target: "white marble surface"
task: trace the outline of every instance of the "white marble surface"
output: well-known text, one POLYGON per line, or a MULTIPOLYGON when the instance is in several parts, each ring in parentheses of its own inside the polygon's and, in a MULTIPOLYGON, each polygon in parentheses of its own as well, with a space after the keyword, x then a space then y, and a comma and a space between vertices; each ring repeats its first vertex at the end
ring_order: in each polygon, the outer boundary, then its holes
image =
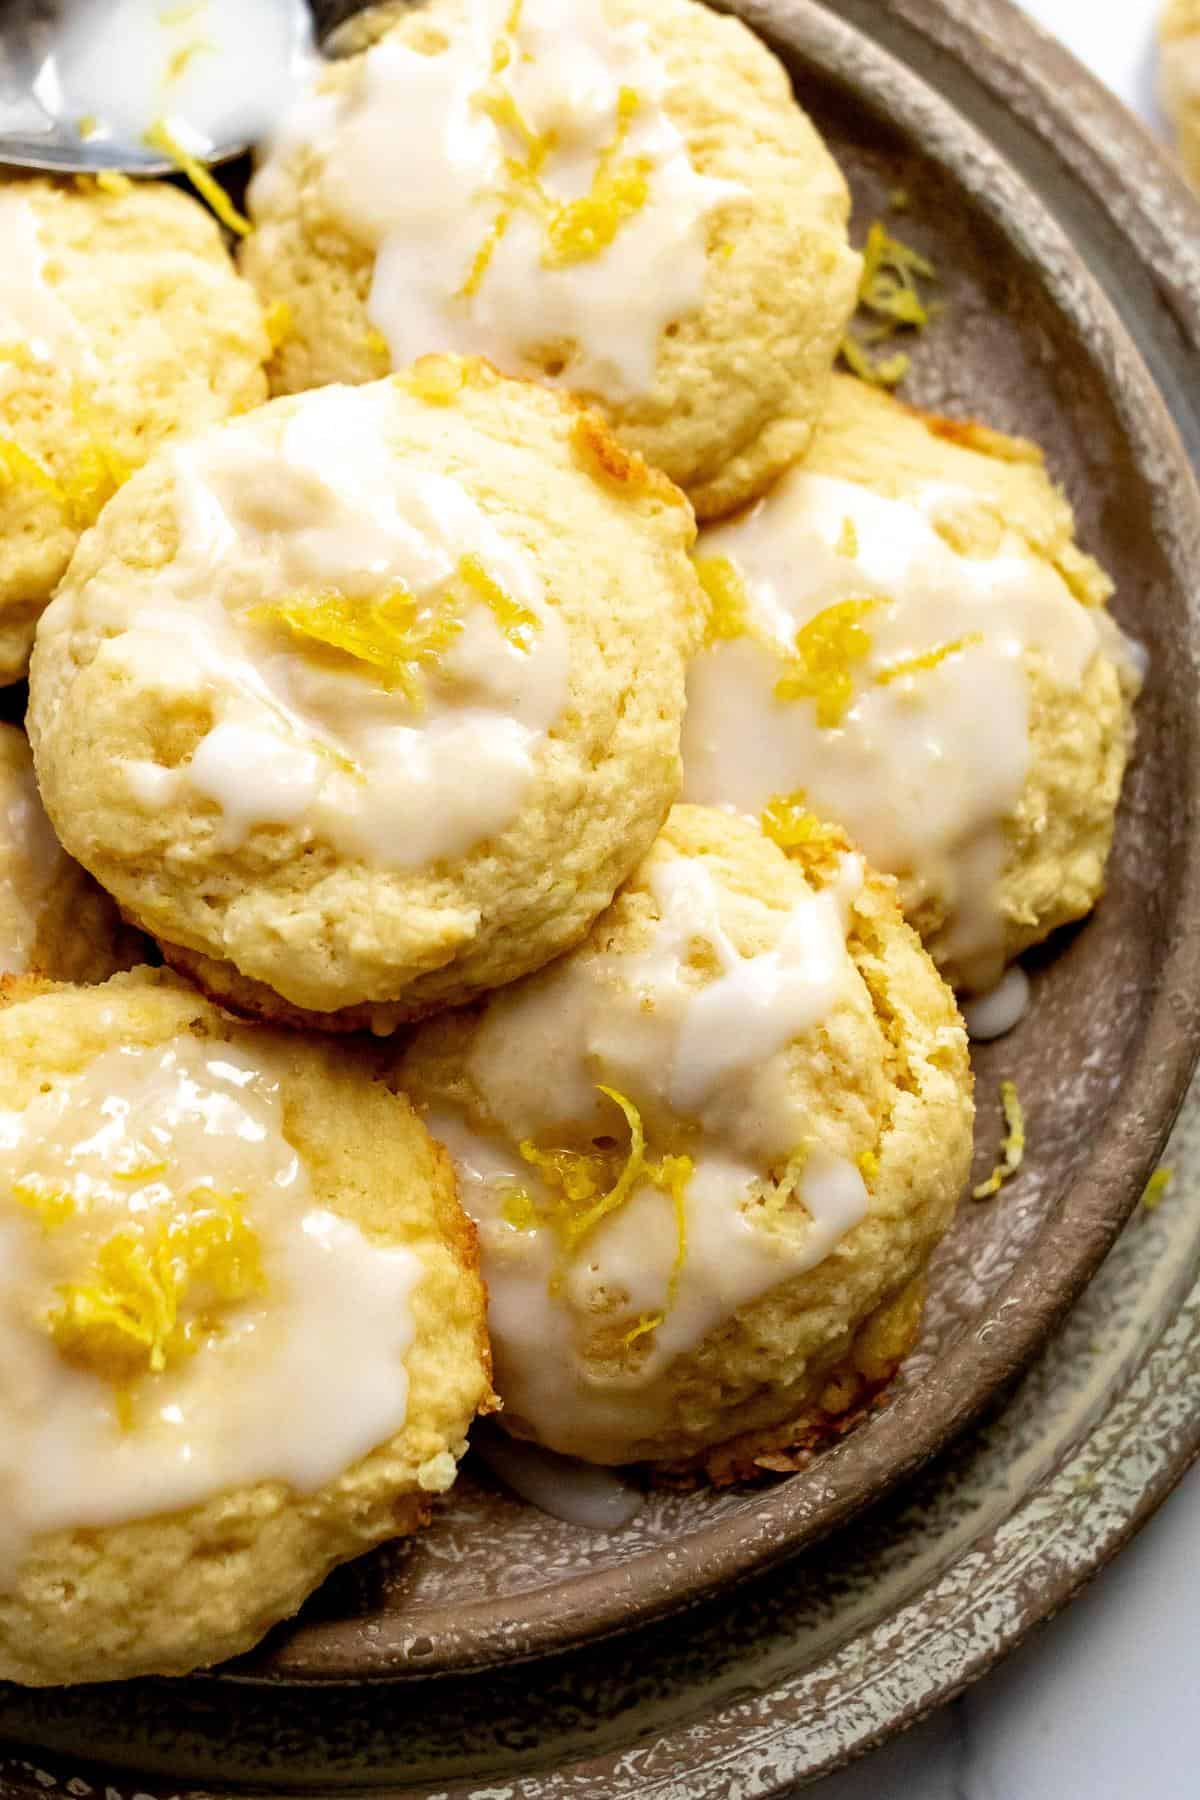
MULTIPOLYGON (((885 1748, 805 1791, 819 1800, 1144 1800, 1200 1800, 1200 1471, 1198 1467, 1125 1553, 1073 1605, 960 1700, 885 1748)), ((1028 0, 1028 8, 1156 129, 1162 128, 1153 97, 1153 34, 1156 0, 1028 0)))

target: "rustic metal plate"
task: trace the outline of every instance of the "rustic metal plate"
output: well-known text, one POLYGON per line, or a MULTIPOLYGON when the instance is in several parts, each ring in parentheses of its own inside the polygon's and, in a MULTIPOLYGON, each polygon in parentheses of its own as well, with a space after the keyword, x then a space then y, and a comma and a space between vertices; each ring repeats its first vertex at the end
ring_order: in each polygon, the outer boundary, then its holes
POLYGON ((1020 1083, 1032 1141, 1026 1171, 990 1205, 965 1207, 937 1262, 924 1338, 885 1407, 806 1472, 761 1490, 653 1498, 628 1528, 607 1536, 563 1526, 507 1498, 482 1474, 465 1482, 428 1535, 342 1572, 296 1621, 229 1673, 177 1682, 41 1696, 0 1689, 0 1738, 26 1749, 0 1765, 0 1794, 25 1794, 105 1766, 104 1782, 163 1795, 191 1785, 521 1796, 726 1793, 732 1767, 747 1795, 825 1768, 965 1681, 1113 1550, 1194 1452, 1199 1353, 1188 1310, 1170 1325, 1200 1248, 1182 1204, 1133 1225, 1078 1311, 1002 1412, 954 1451, 965 1425, 999 1402, 1105 1258, 1157 1157, 1194 1063, 1200 996, 1200 847, 1193 812, 1200 762, 1191 571, 1200 567, 1200 500, 1160 387, 1191 447, 1200 445, 1200 217, 1138 128, 1002 1, 746 0, 736 8, 777 47, 852 180, 860 229, 900 184, 913 198, 900 230, 938 263, 946 308, 917 349, 910 398, 1038 437, 1076 506, 1084 539, 1118 577, 1118 615, 1152 652, 1138 758, 1123 804, 1109 894, 1096 918, 1039 962, 1033 1011, 1014 1035, 979 1052, 980 1165, 991 1165, 999 1126, 992 1100, 1002 1074, 1020 1083), (1081 1460, 1127 1482, 1104 1506, 1070 1504, 1081 1460), (1132 1393, 1140 1410, 1136 1447, 1120 1437, 1132 1393))

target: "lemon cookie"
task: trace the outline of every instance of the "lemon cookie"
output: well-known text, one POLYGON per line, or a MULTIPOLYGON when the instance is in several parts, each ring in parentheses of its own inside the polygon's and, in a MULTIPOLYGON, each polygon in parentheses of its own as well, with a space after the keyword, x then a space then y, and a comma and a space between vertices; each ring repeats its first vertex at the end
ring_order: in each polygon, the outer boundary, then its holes
POLYGON ((685 799, 769 814, 786 833, 789 805, 805 805, 842 826, 874 865, 898 877, 904 910, 953 984, 978 993, 993 987, 1009 958, 1090 910, 1100 893, 1132 731, 1131 703, 1139 681, 1131 653, 1104 608, 1112 584, 1075 542, 1070 506, 1048 477, 1037 447, 975 425, 922 416, 852 378, 837 377, 830 409, 809 456, 749 512, 703 536, 697 564, 712 604, 708 646, 692 668, 685 745, 685 799))
POLYGON ((966 1037, 951 995, 896 906, 891 882, 872 875, 839 835, 814 823, 791 860, 749 821, 711 809, 676 806, 650 854, 578 950, 531 979, 419 1028, 395 1073, 456 1161, 463 1203, 478 1223, 503 1424, 513 1433, 594 1462, 699 1462, 718 1480, 826 1432, 892 1373, 916 1334, 924 1264, 949 1222, 970 1163, 972 1108, 966 1037))
POLYGON ((534 969, 579 939, 648 846, 677 790, 685 663, 702 630, 703 598, 687 555, 695 525, 679 490, 617 447, 597 420, 546 388, 502 379, 481 363, 436 358, 407 376, 291 397, 162 457, 127 485, 82 547, 38 634, 29 720, 47 808, 70 850, 205 988, 243 1009, 336 1029, 384 1029, 534 969))
POLYGON ((335 1564, 423 1524, 434 1496, 451 1486, 473 1414, 491 1404, 483 1299, 472 1229, 456 1203, 451 1167, 406 1104, 341 1049, 233 1021, 167 975, 141 971, 86 990, 28 981, 0 1012, 0 1351, 0 1679, 39 1685, 182 1673, 244 1651, 309 1594, 335 1564))
POLYGON ((263 365, 270 350, 257 298, 235 272, 215 222, 199 204, 164 183, 132 184, 113 176, 106 187, 0 174, 0 560, 0 682, 19 679, 27 666, 36 620, 66 567, 80 534, 131 471, 171 434, 194 431, 261 402, 267 396, 263 365))
POLYGON ((42 807, 27 739, 18 728, 0 723, 0 975, 42 974, 61 981, 96 982, 144 960, 145 942, 123 925, 114 903, 63 850, 42 807))
POLYGON ((1163 108, 1174 132, 1178 153, 1190 182, 1200 187, 1200 0, 1170 0, 1161 16, 1159 27, 1159 92, 1163 108))
POLYGON ((742 24, 691 0, 433 0, 418 8, 382 8, 364 24, 371 48, 326 70, 289 119, 249 192, 255 224, 241 264, 267 301, 287 307, 291 327, 272 368, 276 389, 289 392, 331 381, 364 381, 435 349, 482 354, 507 371, 566 385, 602 408, 623 441, 683 485, 702 517, 721 513, 758 491, 807 444, 825 398, 833 357, 855 300, 859 261, 847 243, 848 189, 773 56, 742 24))

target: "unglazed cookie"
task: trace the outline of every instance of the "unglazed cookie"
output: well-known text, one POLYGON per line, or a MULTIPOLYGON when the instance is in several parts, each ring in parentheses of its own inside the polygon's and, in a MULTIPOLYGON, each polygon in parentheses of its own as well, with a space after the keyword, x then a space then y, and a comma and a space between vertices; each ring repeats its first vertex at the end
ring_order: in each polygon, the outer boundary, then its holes
POLYGON ((1100 894, 1132 729, 1132 704, 1139 678, 1128 646, 1104 610, 1112 585, 1097 564, 1077 548, 1070 505, 1047 475, 1038 448, 979 426, 918 414, 861 382, 838 376, 828 413, 810 454, 752 510, 701 537, 696 563, 712 599, 708 646, 692 667, 685 741, 685 799, 765 814, 772 829, 786 831, 789 808, 797 802, 842 826, 875 866, 898 877, 904 909, 952 984, 979 993, 995 985, 1008 959, 1091 909, 1100 894))
POLYGON ((723 1480, 826 1433, 893 1372, 915 1337, 926 1261, 950 1220, 969 1166, 973 1109, 965 1033, 951 995, 896 906, 891 882, 872 875, 838 835, 815 824, 790 859, 749 821, 706 808, 676 806, 653 850, 579 949, 535 977, 419 1028, 394 1075, 456 1160, 463 1203, 478 1223, 502 1420, 511 1433, 599 1463, 692 1463, 723 1480))
POLYGON ((406 376, 287 399, 158 459, 121 491, 81 548, 40 630, 31 683, 30 727, 46 805, 67 847, 208 991, 246 1010, 333 1029, 384 1029, 531 971, 578 940, 649 845, 677 790, 685 663, 702 631, 703 597, 686 553, 695 534, 689 505, 667 479, 619 449, 596 419, 544 387, 501 379, 480 363, 434 358, 406 376))
POLYGON ((36 623, 80 536, 121 482, 170 436, 198 430, 265 400, 268 340, 257 298, 235 272, 215 222, 201 205, 163 182, 133 185, 112 177, 113 188, 0 173, 0 548, 0 681, 15 681, 25 672, 36 623))
POLYGON ((145 959, 145 942, 122 924, 116 905, 63 850, 42 808, 27 739, 17 727, 0 724, 0 975, 40 974, 63 981, 96 982, 145 959))
POLYGON ((293 1612, 335 1564, 423 1524, 433 1496, 451 1487, 471 1418, 492 1403, 475 1235, 456 1202, 452 1169, 407 1106, 342 1049, 234 1022, 168 976, 141 971, 86 990, 29 982, 0 1009, 0 1161, 0 1679, 43 1685, 182 1673, 246 1650, 275 1622, 293 1612))
POLYGON ((292 326, 272 366, 277 391, 370 379, 432 350, 480 353, 508 371, 570 386, 603 410, 623 441, 684 486, 701 517, 721 513, 757 492, 808 443, 826 395, 832 361, 856 297, 859 261, 847 243, 848 192, 838 169, 793 97, 783 67, 743 24, 689 0, 431 0, 419 7, 381 7, 357 23, 366 51, 328 68, 285 126, 249 192, 255 226, 241 264, 267 301, 287 306, 292 326))
POLYGON ((1161 15, 1159 30, 1159 91, 1163 109, 1173 128, 1179 156, 1189 180, 1195 185, 1200 185, 1200 0, 1170 0, 1161 15))

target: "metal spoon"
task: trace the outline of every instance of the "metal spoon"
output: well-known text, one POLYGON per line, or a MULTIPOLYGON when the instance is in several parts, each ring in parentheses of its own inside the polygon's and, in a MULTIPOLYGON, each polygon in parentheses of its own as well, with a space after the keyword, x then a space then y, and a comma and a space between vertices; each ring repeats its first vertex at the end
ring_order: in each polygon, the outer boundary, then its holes
MULTIPOLYGON (((171 173, 175 164, 154 150, 108 141, 89 142, 55 120, 39 102, 35 92, 36 76, 53 52, 68 0, 0 0, 0 164, 56 173, 94 173, 110 169, 144 176, 171 173)), ((314 19, 316 40, 324 47, 326 38, 370 0, 307 0, 314 19)), ((214 164, 237 158, 252 147, 246 142, 219 143, 202 160, 214 164)))

